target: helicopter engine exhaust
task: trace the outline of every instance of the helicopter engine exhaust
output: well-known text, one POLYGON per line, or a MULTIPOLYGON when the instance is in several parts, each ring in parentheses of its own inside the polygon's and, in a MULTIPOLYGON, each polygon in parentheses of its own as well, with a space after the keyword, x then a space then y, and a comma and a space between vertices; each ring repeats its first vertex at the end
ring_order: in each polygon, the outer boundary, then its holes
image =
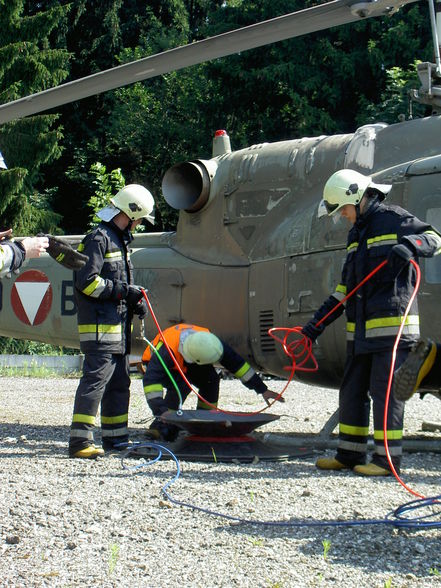
POLYGON ((191 213, 196 212, 203 208, 209 200, 211 182, 215 174, 217 166, 216 162, 204 160, 195 160, 174 165, 165 173, 162 182, 162 192, 167 203, 172 207, 178 210, 184 210, 191 213))

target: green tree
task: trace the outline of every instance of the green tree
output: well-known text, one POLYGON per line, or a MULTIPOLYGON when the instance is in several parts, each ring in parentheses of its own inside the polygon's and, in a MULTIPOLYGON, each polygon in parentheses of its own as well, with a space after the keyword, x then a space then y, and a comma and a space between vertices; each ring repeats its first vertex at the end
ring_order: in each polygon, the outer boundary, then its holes
MULTIPOLYGON (((0 147, 9 169, 0 173, 0 214, 3 226, 12 226, 18 234, 40 230, 55 231, 60 217, 51 211, 51 201, 56 185, 46 182, 42 170, 43 166, 55 160, 61 154, 60 141, 62 137, 61 128, 55 124, 58 116, 53 114, 30 117, 0 126, 0 147)), ((8 102, 58 84, 67 76, 68 54, 63 48, 50 48, 51 34, 65 17, 66 9, 58 6, 31 16, 24 16, 24 0, 0 0, 0 103, 8 102)))
MULTIPOLYGON (((358 126, 378 118, 392 122, 407 112, 406 89, 414 80, 414 59, 430 60, 432 56, 429 21, 426 7, 415 3, 388 17, 376 18, 265 46, 176 72, 64 106, 60 110, 65 131, 63 156, 51 165, 51 172, 59 188, 55 202, 56 210, 64 216, 63 226, 68 232, 81 233, 87 228, 87 203, 94 194, 92 165, 99 160, 108 170, 120 168, 127 181, 146 185, 159 201, 158 230, 174 228, 177 216, 160 197, 160 180, 168 167, 181 160, 210 156, 212 135, 216 129, 226 128, 236 149, 255 143, 314 135, 352 132, 358 126)), ((297 0, 162 0, 102 0, 79 0, 73 4, 66 33, 66 47, 73 54, 71 79, 188 43, 317 4, 317 0, 297 0)), ((61 4, 56 0, 27 0, 28 6, 49 8, 61 4)))

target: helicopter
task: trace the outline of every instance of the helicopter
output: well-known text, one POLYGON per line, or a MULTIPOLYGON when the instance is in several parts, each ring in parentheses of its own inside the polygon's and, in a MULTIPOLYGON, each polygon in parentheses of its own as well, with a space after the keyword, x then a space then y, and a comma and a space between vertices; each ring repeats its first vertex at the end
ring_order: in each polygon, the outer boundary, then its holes
MULTIPOLYGON (((255 145, 233 152, 226 129, 217 131, 213 140, 212 158, 177 163, 165 172, 161 186, 166 203, 180 212, 175 232, 136 234, 131 248, 135 282, 145 288, 161 329, 182 322, 204 325, 230 344, 261 373, 286 378, 289 361, 280 345, 268 334, 271 328, 304 325, 337 284, 346 252, 347 224, 317 214, 325 181, 338 169, 351 168, 371 176, 375 182, 393 184, 387 201, 405 208, 435 226, 441 227, 441 68, 437 30, 441 30, 441 15, 430 1, 436 63, 423 63, 418 66, 421 88, 414 92, 413 99, 432 107, 432 116, 389 125, 379 123, 362 126, 353 133, 303 138, 255 145)), ((371 0, 364 2, 336 0, 174 49, 68 83, 0 106, 0 124, 95 94, 209 60, 303 34, 393 12, 414 0, 371 0)), ((0 282, 0 335, 36 340, 74 348, 78 347, 73 275, 46 255, 29 263, 20 273, 0 282)), ((338 387, 343 370, 346 346, 344 321, 340 319, 330 325, 313 349, 320 369, 315 374, 296 374, 299 379, 317 385, 338 387)), ((422 279, 419 293, 422 334, 441 340, 441 325, 437 317, 441 292, 441 258, 422 260, 422 279)), ((158 330, 149 316, 143 322, 134 317, 132 354, 140 354, 158 330)), ((73 247, 79 244, 82 235, 68 238, 73 247)))

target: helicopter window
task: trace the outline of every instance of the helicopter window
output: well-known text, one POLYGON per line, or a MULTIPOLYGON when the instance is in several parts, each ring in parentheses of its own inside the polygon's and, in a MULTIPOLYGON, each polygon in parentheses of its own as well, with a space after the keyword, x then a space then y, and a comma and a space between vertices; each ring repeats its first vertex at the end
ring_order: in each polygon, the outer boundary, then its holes
POLYGON ((235 213, 237 218, 265 216, 272 208, 277 205, 280 200, 285 194, 287 190, 266 190, 259 192, 241 192, 236 199, 236 209, 235 213))
MULTIPOLYGON (((440 254, 432 258, 428 258, 424 260, 425 264, 425 278, 427 283, 441 283, 441 254, 440 254)), ((441 208, 428 208, 426 217, 428 222, 435 228, 440 231, 441 227, 441 208)))
POLYGON ((310 250, 322 250, 328 248, 340 248, 346 245, 348 230, 348 223, 338 215, 331 217, 326 215, 322 216, 318 216, 317 212, 317 208, 315 208, 312 217, 312 223, 310 237, 310 250))

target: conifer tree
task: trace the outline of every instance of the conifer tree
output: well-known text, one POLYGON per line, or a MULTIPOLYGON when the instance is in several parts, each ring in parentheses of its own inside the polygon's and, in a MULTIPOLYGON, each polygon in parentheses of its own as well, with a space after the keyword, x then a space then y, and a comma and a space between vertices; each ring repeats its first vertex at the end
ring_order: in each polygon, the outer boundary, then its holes
MULTIPOLYGON (((43 188, 42 166, 61 156, 60 141, 62 137, 61 128, 56 125, 58 114, 44 114, 14 121, 0 126, 0 149, 8 166, 8 170, 0 170, 0 227, 13 227, 16 235, 35 232, 41 230, 47 232, 54 230, 60 218, 50 210, 50 197, 55 188, 43 188)), ((24 0, 0 0, 0 103, 5 103, 54 86, 62 82, 67 75, 69 56, 64 48, 51 48, 56 30, 61 24, 66 14, 66 7, 59 6, 28 16, 24 12, 24 0)))

